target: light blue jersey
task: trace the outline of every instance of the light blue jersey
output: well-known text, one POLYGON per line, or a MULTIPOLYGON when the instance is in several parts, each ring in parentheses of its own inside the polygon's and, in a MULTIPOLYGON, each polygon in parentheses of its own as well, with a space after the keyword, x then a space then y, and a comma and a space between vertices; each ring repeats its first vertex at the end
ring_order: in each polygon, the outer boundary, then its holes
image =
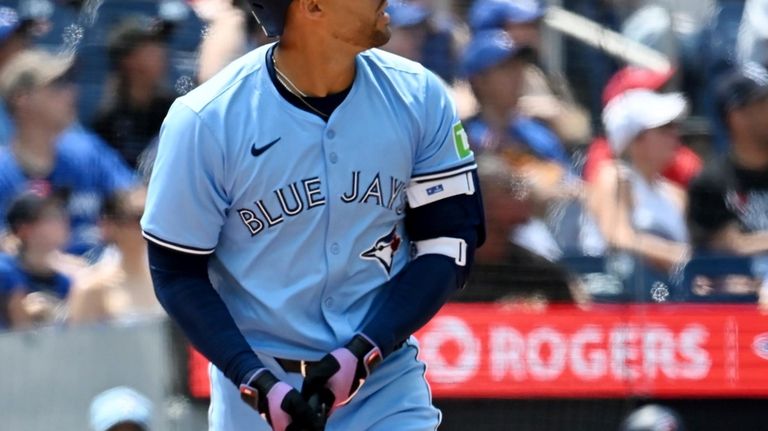
POLYGON ((166 247, 197 254, 212 254, 209 271, 211 280, 249 344, 261 354, 286 358, 315 359, 347 342, 362 326, 385 282, 400 271, 410 259, 410 244, 402 225, 408 200, 428 201, 448 192, 451 184, 429 181, 429 187, 414 187, 421 181, 456 177, 476 168, 455 108, 440 80, 420 65, 376 49, 357 55, 355 82, 343 103, 337 107, 327 123, 283 99, 270 79, 266 64, 267 45, 245 55, 205 84, 175 102, 163 126, 142 227, 148 239, 166 247))

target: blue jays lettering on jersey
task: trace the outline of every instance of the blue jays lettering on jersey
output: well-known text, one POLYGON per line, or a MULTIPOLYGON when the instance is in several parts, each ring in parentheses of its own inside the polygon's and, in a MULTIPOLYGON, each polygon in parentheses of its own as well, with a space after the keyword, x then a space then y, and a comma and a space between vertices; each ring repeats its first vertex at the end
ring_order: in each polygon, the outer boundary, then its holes
POLYGON ((100 238, 97 224, 102 201, 108 195, 117 190, 130 187, 135 181, 134 175, 115 151, 108 147, 94 135, 83 130, 76 125, 61 134, 56 143, 56 157, 52 173, 43 178, 30 178, 19 164, 10 147, 0 147, 0 220, 4 221, 7 208, 12 199, 20 193, 43 184, 55 191, 64 192, 67 196, 67 211, 70 217, 72 233, 68 251, 80 254, 97 245, 100 238))
MULTIPOLYGON (((270 44, 245 55, 206 83, 175 102, 163 126, 142 227, 147 238, 163 246, 190 253, 211 254, 209 276, 244 336, 255 350, 272 356, 294 358, 317 357, 348 341, 360 327, 385 282, 398 273, 410 259, 410 244, 403 225, 409 185, 422 180, 446 178, 475 169, 474 157, 442 81, 418 64, 379 50, 367 51, 356 58, 356 77, 347 97, 326 121, 287 102, 272 84, 265 63, 270 44)), ((447 193, 436 183, 427 194, 447 193)))

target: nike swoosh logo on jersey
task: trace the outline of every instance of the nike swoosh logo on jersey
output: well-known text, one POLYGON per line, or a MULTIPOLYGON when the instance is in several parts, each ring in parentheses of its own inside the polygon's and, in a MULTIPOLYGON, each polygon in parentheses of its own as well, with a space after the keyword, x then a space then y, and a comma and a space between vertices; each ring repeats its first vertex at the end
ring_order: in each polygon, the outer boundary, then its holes
POLYGON ((252 156, 257 157, 261 155, 269 149, 274 145, 282 139, 278 138, 266 145, 260 148, 257 148, 255 142, 251 148, 251 152, 252 156))

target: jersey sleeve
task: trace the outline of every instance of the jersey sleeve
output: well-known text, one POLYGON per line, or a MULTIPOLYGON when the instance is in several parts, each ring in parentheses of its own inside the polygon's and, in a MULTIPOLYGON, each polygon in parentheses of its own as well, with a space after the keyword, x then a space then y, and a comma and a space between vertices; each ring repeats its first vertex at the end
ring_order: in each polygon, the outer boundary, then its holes
POLYGON ((443 82, 431 72, 427 71, 426 76, 424 107, 425 112, 420 141, 416 150, 414 167, 412 176, 415 181, 436 176, 448 176, 469 171, 475 168, 474 156, 469 144, 468 138, 463 126, 459 119, 455 104, 449 95, 443 82))
POLYGON ((209 254, 214 251, 229 203, 225 185, 225 153, 221 143, 197 114, 181 102, 177 101, 170 110, 162 126, 156 158, 149 184, 146 209, 142 221, 142 228, 145 238, 167 248, 194 254, 209 254))

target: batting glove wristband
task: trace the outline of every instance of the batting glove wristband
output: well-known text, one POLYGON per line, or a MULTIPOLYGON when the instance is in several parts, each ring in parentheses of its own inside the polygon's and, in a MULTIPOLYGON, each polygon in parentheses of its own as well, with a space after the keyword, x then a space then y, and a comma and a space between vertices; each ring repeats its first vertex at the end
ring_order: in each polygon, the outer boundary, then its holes
POLYGON ((261 414, 274 431, 322 431, 324 427, 324 418, 317 415, 297 391, 289 385, 279 380, 269 371, 262 368, 252 373, 240 387, 241 399, 261 414))
POLYGON ((318 396, 322 404, 330 407, 329 413, 351 401, 372 371, 381 363, 382 357, 380 349, 366 337, 359 333, 346 345, 327 354, 317 363, 308 368, 302 387, 302 396, 308 400, 314 396, 318 396))

